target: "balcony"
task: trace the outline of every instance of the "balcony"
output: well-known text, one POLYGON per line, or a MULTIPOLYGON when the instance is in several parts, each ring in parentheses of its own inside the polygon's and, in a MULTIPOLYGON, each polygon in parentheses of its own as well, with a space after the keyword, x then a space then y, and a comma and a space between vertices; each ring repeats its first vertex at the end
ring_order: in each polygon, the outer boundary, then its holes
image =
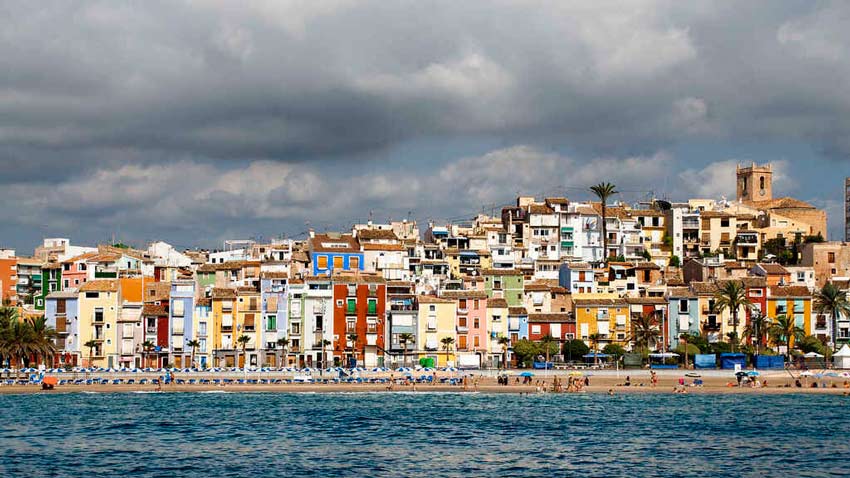
POLYGON ((738 233, 736 237, 736 241, 738 245, 758 245, 758 237, 757 233, 738 233))
POLYGON ((720 324, 715 322, 716 323, 704 323, 703 325, 703 329, 707 331, 716 331, 720 330, 721 326, 720 324))
POLYGON ((233 328, 232 325, 226 326, 223 325, 221 328, 221 332, 232 332, 233 328))
POLYGON ((367 331, 366 329, 367 334, 377 334, 378 332, 378 328, 377 324, 368 324, 367 327, 367 331))

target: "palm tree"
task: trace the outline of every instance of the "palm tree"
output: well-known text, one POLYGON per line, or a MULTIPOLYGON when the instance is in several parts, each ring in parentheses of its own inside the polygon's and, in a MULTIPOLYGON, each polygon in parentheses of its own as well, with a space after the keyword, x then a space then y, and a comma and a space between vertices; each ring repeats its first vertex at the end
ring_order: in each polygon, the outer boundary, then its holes
POLYGON ((550 334, 546 333, 540 340, 541 345, 544 349, 546 360, 546 369, 548 369, 548 364, 550 356, 550 347, 552 343, 557 343, 557 339, 550 334))
POLYGON ((448 336, 443 338, 440 341, 446 354, 446 362, 448 366, 448 364, 449 352, 451 348, 452 344, 454 344, 455 340, 453 337, 448 336))
MULTIPOLYGON (((725 310, 730 310, 733 321, 733 332, 736 338, 738 335, 737 330, 739 309, 743 308, 747 309, 752 307, 751 301, 747 298, 746 289, 742 281, 731 280, 724 282, 715 294, 714 312, 721 313, 725 310)), ((735 341, 733 341, 733 352, 735 349, 735 341)))
POLYGON ((403 359, 403 365, 407 364, 406 363, 406 358, 407 344, 415 342, 415 336, 411 333, 403 333, 399 334, 399 341, 403 348, 403 353, 402 351, 403 359))
POLYGON ((598 343, 602 336, 600 333, 589 334, 588 338, 591 342, 591 347, 593 351, 594 355, 594 365, 598 364, 598 343))
MULTIPOLYGON (((148 355, 149 354, 151 350, 153 350, 155 346, 154 343, 149 340, 146 340, 141 344, 143 353, 143 362, 149 362, 144 359, 149 358, 148 355)), ((145 363, 145 366, 149 366, 149 363, 145 363)))
POLYGON ((791 354, 791 350, 794 342, 805 335, 805 331, 801 328, 797 326, 794 317, 783 314, 776 317, 776 321, 769 329, 769 333, 773 337, 777 344, 785 343, 787 347, 787 355, 790 360, 791 354))
POLYGON ((89 349, 89 362, 88 366, 92 368, 93 356, 93 349, 97 346, 97 342, 94 340, 89 340, 83 344, 84 346, 85 347, 89 349))
MULTIPOLYGON (((245 365, 246 359, 246 348, 248 343, 251 340, 249 336, 243 334, 237 338, 237 343, 241 345, 243 362, 242 366, 244 369, 245 365)), ((238 356, 237 358, 236 365, 239 366, 238 356)))
POLYGON ((321 343, 322 349, 322 368, 327 368, 326 351, 326 347, 332 344, 332 342, 326 339, 322 339, 321 343))
POLYGON ((601 201, 602 219, 601 217, 602 226, 603 252, 603 261, 607 261, 608 255, 607 244, 608 246, 606 221, 607 205, 607 200, 615 194, 618 194, 615 185, 607 182, 603 182, 589 188, 601 201))
POLYGON ((356 349, 357 341, 359 337, 357 333, 350 333, 347 337, 348 341, 352 342, 351 348, 352 352, 351 353, 351 359, 356 360, 356 349))
POLYGON ((195 339, 193 339, 189 341, 188 340, 187 345, 192 348, 191 349, 191 366, 194 367, 195 365, 195 361, 196 349, 200 346, 200 342, 195 339))
POLYGON ((510 339, 503 335, 498 336, 498 344, 501 345, 503 354, 503 369, 507 369, 507 356, 508 348, 510 344, 510 339))
POLYGON ((280 362, 285 362, 290 342, 290 340, 285 338, 280 338, 275 342, 279 347, 281 351, 281 355, 280 362))
POLYGON ((760 348, 771 326, 770 319, 759 311, 755 311, 751 316, 749 322, 744 329, 744 335, 747 337, 754 337, 756 342, 756 354, 760 356, 760 348))
POLYGON ((633 340, 638 348, 643 347, 649 349, 651 343, 657 340, 661 333, 658 323, 657 315, 652 313, 637 316, 631 321, 632 331, 631 340, 633 340))
MULTIPOLYGON (((850 302, 847 298, 847 292, 840 289, 831 282, 828 282, 823 288, 815 292, 813 308, 817 313, 830 316, 831 320, 831 341, 834 347, 838 348, 837 331, 837 322, 841 316, 850 316, 850 302)), ((828 346, 826 361, 829 367, 829 355, 832 350, 828 346)))

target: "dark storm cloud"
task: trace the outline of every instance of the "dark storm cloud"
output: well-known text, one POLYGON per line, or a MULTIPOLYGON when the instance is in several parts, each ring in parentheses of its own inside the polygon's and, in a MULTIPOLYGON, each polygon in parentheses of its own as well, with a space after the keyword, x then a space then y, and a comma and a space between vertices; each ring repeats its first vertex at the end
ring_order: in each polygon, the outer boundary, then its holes
MULTIPOLYGON (((837 159, 850 155, 849 34, 845 28, 850 9, 844 2, 762 2, 726 3, 658 1, 634 2, 404 2, 336 1, 176 2, 4 2, 0 10, 0 179, 0 199, 20 209, 5 213, 10 224, 50 223, 70 232, 83 219, 99 218, 100 227, 140 217, 149 222, 135 230, 162 236, 202 223, 203 235, 230 234, 269 220, 302 224, 306 217, 337 224, 356 212, 389 204, 408 209, 426 202, 445 212, 493 196, 491 188, 475 183, 475 195, 461 188, 453 205, 435 201, 431 192, 452 167, 422 158, 409 169, 416 177, 392 175, 393 158, 387 158, 359 185, 340 202, 332 197, 366 166, 361 160, 414 141, 484 137, 502 138, 502 146, 479 156, 502 161, 509 152, 517 164, 549 157, 548 149, 522 145, 561 145, 591 164, 598 158, 656 157, 669 146, 693 141, 744 142, 798 141, 837 159), (259 181, 266 175, 276 176, 263 195, 245 177, 259 181), (310 210, 302 207, 318 201, 329 206, 310 210), (372 187, 374 176, 385 181, 372 187)), ((671 176, 690 169, 686 158, 664 157, 671 176)), ((17 236, 25 227, 5 226, 5 237, 17 236)), ((582 164, 569 157, 571 168, 582 164)))

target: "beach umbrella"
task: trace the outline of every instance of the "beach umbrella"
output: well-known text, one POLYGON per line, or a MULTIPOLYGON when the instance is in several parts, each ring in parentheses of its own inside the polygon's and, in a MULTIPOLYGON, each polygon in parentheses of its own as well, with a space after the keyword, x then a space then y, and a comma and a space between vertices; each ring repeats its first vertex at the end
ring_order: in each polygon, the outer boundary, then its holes
POLYGON ((835 372, 828 372, 824 375, 827 377, 831 377, 835 378, 839 377, 839 374, 835 372))
POLYGON ((761 374, 757 371, 750 371, 746 373, 748 374, 746 375, 750 376, 754 376, 752 377, 758 376, 761 374))
POLYGON ((686 377, 693 378, 701 378, 701 374, 694 372, 689 372, 685 374, 686 377))
POLYGON ((815 374, 813 372, 809 371, 804 371, 800 373, 800 376, 814 376, 815 374))
POLYGON ((534 373, 526 371, 518 374, 521 377, 533 377, 534 375, 534 373))
POLYGON ((583 374, 583 372, 579 371, 572 371, 568 374, 571 376, 582 376, 583 374))
POLYGON ((453 367, 445 367, 441 369, 442 371, 451 372, 457 372, 458 370, 457 368, 453 367))

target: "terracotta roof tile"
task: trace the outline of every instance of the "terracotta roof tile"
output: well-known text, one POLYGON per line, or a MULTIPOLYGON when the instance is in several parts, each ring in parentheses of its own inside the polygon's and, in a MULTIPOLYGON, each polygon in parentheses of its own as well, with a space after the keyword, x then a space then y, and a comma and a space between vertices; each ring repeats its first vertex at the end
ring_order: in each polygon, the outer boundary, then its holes
POLYGON ((627 305, 626 300, 621 298, 577 298, 579 299, 574 299, 575 307, 600 306, 623 306, 627 305))
POLYGON ((212 299, 232 299, 236 298, 236 291, 232 289, 228 288, 212 288, 212 299))
POLYGON ((522 271, 515 269, 481 269, 481 275, 506 276, 519 276, 523 275, 522 271))
POLYGON ((142 308, 142 316, 150 316, 163 317, 169 315, 168 311, 165 306, 149 304, 145 304, 142 308))
POLYGON ((530 313, 528 316, 529 323, 556 323, 575 322, 575 320, 570 313, 565 312, 561 313, 530 313))
POLYGON ((509 314, 512 315, 527 315, 527 311, 525 307, 509 307, 509 314))
POLYGON ((487 295, 485 291, 479 290, 451 290, 447 291, 442 291, 441 297, 451 299, 486 299, 487 295))
POLYGON ((487 304, 487 308, 506 308, 509 306, 508 305, 507 301, 503 298, 489 298, 487 304))
POLYGON ((87 282, 80 287, 80 292, 117 292, 119 288, 119 280, 107 279, 109 280, 95 280, 87 282))
POLYGON ((397 242, 398 238, 392 230, 382 229, 365 229, 357 231, 357 235, 358 239, 365 240, 393 240, 397 242))
POLYGON ((806 286, 772 286, 770 289, 770 297, 786 297, 807 298, 811 298, 812 294, 806 286))

